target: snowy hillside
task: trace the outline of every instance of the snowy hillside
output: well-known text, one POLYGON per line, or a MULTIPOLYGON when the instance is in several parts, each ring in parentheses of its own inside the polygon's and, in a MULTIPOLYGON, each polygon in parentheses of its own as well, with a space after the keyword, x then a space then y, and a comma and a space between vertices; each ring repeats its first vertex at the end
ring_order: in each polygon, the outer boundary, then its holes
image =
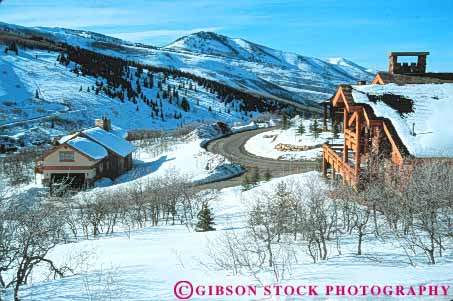
POLYGON ((338 83, 355 81, 359 79, 367 79, 371 76, 367 69, 345 59, 331 59, 327 61, 276 50, 241 39, 231 38, 210 32, 199 32, 179 39, 162 49, 186 53, 192 53, 220 57, 236 66, 246 70, 269 82, 275 84, 288 91, 294 92, 304 100, 325 100, 338 83))
MULTIPOLYGON (((253 273, 243 269, 238 273, 216 264, 214 254, 221 249, 226 237, 244 234, 247 228, 247 213, 257 196, 275 193, 278 183, 287 182, 302 188, 302 195, 307 195, 312 180, 319 180, 317 173, 313 172, 273 180, 243 193, 240 186, 222 190, 216 199, 210 203, 214 212, 217 232, 196 232, 184 225, 162 225, 129 231, 120 229, 113 235, 98 239, 80 240, 73 243, 58 245, 48 256, 59 265, 83 259, 83 263, 78 266, 73 276, 55 280, 45 281, 46 269, 37 269, 33 274, 33 283, 24 286, 22 294, 23 299, 47 300, 177 300, 173 288, 180 280, 187 280, 196 285, 229 285, 233 286, 248 285, 257 287, 257 295, 238 295, 212 294, 205 296, 195 293, 190 300, 302 300, 301 296, 295 293, 280 293, 264 294, 263 285, 286 287, 312 284, 318 287, 319 296, 308 298, 315 300, 448 300, 452 297, 443 296, 439 287, 439 295, 429 296, 426 287, 451 284, 452 257, 446 256, 436 265, 427 265, 421 256, 416 257, 416 267, 410 265, 404 250, 393 237, 380 238, 368 232, 364 248, 365 255, 356 256, 356 232, 347 232, 342 236, 340 249, 333 238, 328 245, 330 257, 326 260, 314 263, 304 248, 300 240, 292 245, 283 243, 298 260, 288 270, 285 278, 279 282, 272 271, 258 268, 253 273), (325 289, 328 285, 364 286, 370 288, 371 284, 392 289, 399 285, 404 288, 423 286, 426 290, 424 295, 406 297, 387 295, 379 298, 368 292, 368 296, 326 294, 325 289)), ((379 226, 384 226, 384 219, 378 217, 379 226)))
POLYGON ((160 48, 127 42, 95 33, 57 28, 26 28, 0 23, 0 28, 6 29, 18 32, 26 32, 89 49, 106 54, 125 58, 146 64, 181 70, 226 84, 232 87, 261 94, 275 96, 295 101, 309 106, 330 97, 339 83, 354 83, 358 80, 369 80, 371 76, 369 70, 345 59, 332 59, 325 61, 315 58, 302 56, 294 53, 279 51, 241 39, 231 38, 211 32, 200 32, 183 37, 164 47, 160 48))
MULTIPOLYGON (((4 46, 0 44, 0 134, 13 137, 27 145, 49 142, 53 138, 83 128, 93 126, 95 117, 109 116, 117 130, 140 129, 174 129, 190 123, 221 121, 232 124, 236 122, 249 123, 250 117, 257 116, 253 112, 246 115, 238 110, 242 100, 234 100, 228 103, 221 103, 215 92, 207 90, 188 79, 168 77, 160 90, 158 86, 163 79, 163 74, 155 73, 153 77, 153 88, 142 87, 143 95, 148 102, 153 101, 160 113, 156 113, 155 108, 149 105, 142 99, 134 102, 127 99, 123 101, 108 96, 101 90, 97 94, 98 86, 101 82, 107 84, 105 79, 79 75, 71 71, 75 64, 65 66, 56 62, 60 53, 37 50, 20 50, 18 56, 12 53, 4 54, 4 46), (163 90, 172 89, 172 94, 179 92, 179 103, 176 98, 159 100, 157 93, 163 98, 163 90), (187 112, 181 107, 181 101, 185 97, 191 109, 187 112)), ((131 74, 131 82, 135 83, 138 79, 132 67, 131 74)), ((144 73, 139 81, 143 83, 144 73)))

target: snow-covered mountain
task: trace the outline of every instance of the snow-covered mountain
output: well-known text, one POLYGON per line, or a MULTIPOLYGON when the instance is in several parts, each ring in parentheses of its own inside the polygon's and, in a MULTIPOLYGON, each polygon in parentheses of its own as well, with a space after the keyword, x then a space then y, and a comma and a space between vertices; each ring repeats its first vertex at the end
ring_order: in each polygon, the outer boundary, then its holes
POLYGON ((108 55, 117 56, 145 64, 180 70, 223 83, 238 89, 263 95, 270 95, 304 104, 310 106, 316 106, 316 102, 329 98, 334 92, 338 84, 345 83, 352 83, 358 80, 369 80, 372 75, 369 70, 343 58, 324 60, 319 59, 273 49, 241 39, 232 38, 211 32, 200 32, 185 36, 163 47, 156 47, 133 43, 91 32, 59 28, 47 28, 43 27, 29 28, 0 23, 0 28, 21 32, 26 32, 85 48, 108 55))
MULTIPOLYGON (((370 71, 363 67, 343 58, 330 59, 326 61, 320 59, 303 56, 293 53, 276 50, 241 39, 231 38, 211 32, 199 32, 181 38, 161 49, 187 54, 187 53, 220 58, 232 65, 252 73, 262 80, 278 86, 282 89, 292 92, 299 96, 302 101, 312 100, 316 101, 323 100, 331 95, 339 83, 353 82, 359 79, 369 79, 371 75, 370 71)), ((267 89, 264 82, 262 88, 267 89)))
POLYGON ((141 89, 140 97, 120 99, 107 94, 103 87, 108 87, 108 80, 102 77, 82 76, 72 70, 76 64, 72 62, 66 66, 57 62, 60 52, 35 49, 20 49, 17 55, 11 51, 5 54, 5 46, 0 44, 0 142, 6 137, 17 146, 29 146, 49 143, 53 138, 94 125, 94 119, 105 116, 111 119, 118 134, 122 134, 129 130, 151 129, 156 130, 171 130, 187 124, 210 123, 221 121, 231 125, 239 122, 246 124, 258 113, 241 111, 242 99, 233 99, 227 103, 220 98, 215 91, 205 88, 189 78, 169 76, 164 80, 164 73, 154 72, 151 80, 146 69, 138 77, 136 68, 130 67, 129 79, 137 90, 136 82, 140 81, 141 89), (181 105, 185 98, 188 102, 189 111, 181 105), (147 88, 143 85, 145 78, 148 82, 147 88), (165 97, 164 91, 170 96, 165 97), (180 94, 175 98, 175 93, 180 94))

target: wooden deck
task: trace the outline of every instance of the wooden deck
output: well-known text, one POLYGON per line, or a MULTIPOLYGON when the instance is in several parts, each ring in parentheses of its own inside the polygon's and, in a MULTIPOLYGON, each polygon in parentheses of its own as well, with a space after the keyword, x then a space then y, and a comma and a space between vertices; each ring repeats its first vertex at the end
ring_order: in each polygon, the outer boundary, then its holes
POLYGON ((344 182, 345 182, 352 186, 356 186, 358 182, 358 173, 356 173, 356 170, 352 164, 348 161, 343 161, 343 157, 341 153, 343 150, 343 145, 331 145, 323 144, 323 164, 322 168, 324 177, 327 177, 327 171, 328 165, 330 165, 331 171, 331 176, 333 180, 338 172, 342 177, 344 182))

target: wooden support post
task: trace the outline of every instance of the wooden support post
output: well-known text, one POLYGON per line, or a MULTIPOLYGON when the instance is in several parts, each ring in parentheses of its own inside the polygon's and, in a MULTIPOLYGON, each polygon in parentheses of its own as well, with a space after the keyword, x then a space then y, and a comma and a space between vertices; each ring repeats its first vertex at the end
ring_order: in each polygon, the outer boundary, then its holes
POLYGON ((322 169, 323 177, 325 177, 326 179, 327 175, 327 164, 326 159, 324 155, 324 154, 323 152, 322 165, 322 169))
MULTIPOLYGON (((348 147, 346 141, 346 139, 344 139, 343 150, 343 162, 348 162, 348 147)), ((347 129, 347 122, 348 122, 347 118, 347 114, 346 107, 344 109, 344 114, 343 129, 343 133, 345 133, 347 129)), ((344 135, 344 138, 346 138, 346 135, 344 135)))
POLYGON ((364 142, 365 142, 363 146, 364 152, 364 154, 367 154, 369 150, 369 135, 370 137, 369 133, 369 129, 367 128, 365 131, 364 142))
POLYGON ((360 152, 361 148, 361 123, 361 114, 358 114, 356 120, 356 127, 355 132, 356 140, 355 159, 355 174, 358 175, 360 170, 360 164, 361 156, 360 152))
POLYGON ((332 164, 331 167, 331 180, 334 181, 335 181, 335 171, 334 164, 332 164))

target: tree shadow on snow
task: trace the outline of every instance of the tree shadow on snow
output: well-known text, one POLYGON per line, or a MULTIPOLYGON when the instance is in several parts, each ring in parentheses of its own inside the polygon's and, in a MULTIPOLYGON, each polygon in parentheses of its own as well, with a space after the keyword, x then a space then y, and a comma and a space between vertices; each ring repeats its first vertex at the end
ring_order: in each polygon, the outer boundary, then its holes
POLYGON ((122 175, 115 179, 114 184, 118 184, 127 182, 141 178, 150 174, 156 171, 166 162, 171 161, 176 159, 174 158, 168 158, 166 154, 154 161, 150 162, 144 162, 140 160, 134 160, 134 168, 126 174, 122 175))

